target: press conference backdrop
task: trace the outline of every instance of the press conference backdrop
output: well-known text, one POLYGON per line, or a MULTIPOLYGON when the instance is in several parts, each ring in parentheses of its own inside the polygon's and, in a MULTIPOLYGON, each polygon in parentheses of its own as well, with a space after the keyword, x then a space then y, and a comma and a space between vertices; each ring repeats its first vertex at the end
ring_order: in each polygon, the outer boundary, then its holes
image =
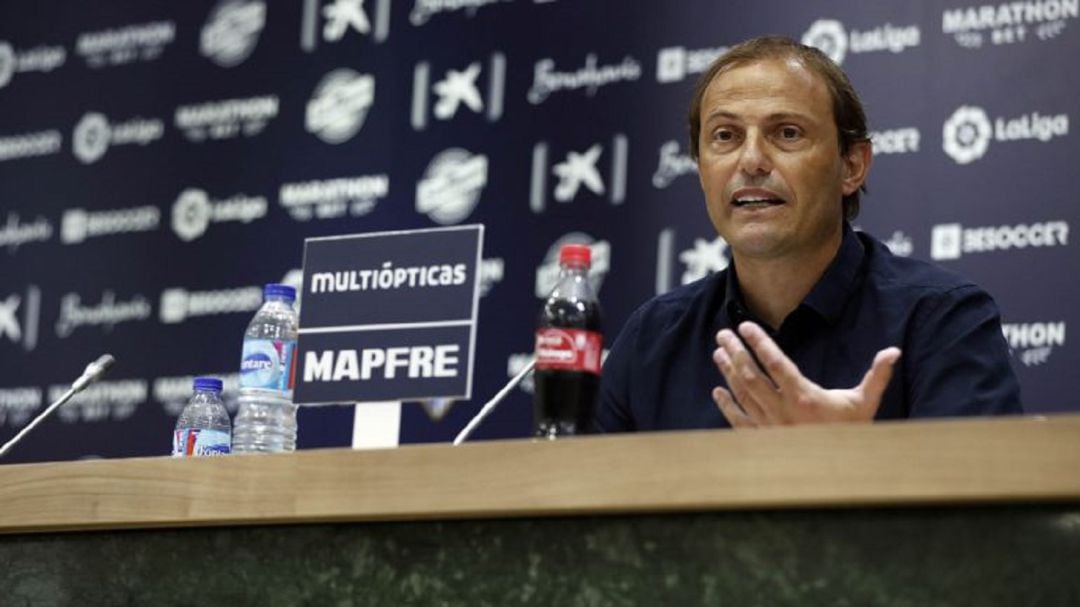
MULTIPOLYGON (((479 222, 487 225, 473 400, 407 404, 402 415, 402 442, 447 441, 528 358, 539 301, 552 285, 558 245, 572 241, 592 243, 609 345, 631 311, 652 296, 726 267, 726 249, 707 219, 685 138, 685 113, 696 76, 726 47, 755 34, 782 33, 822 48, 850 74, 869 111, 876 157, 858 226, 884 240, 895 253, 935 261, 984 285, 996 298, 1030 411, 1080 410, 1077 349, 1068 342, 1068 322, 1080 322, 1079 261, 1069 230, 1080 218, 1076 189, 1080 142, 1073 120, 1080 118, 1080 0, 869 2, 574 0, 334 0, 108 1, 12 0, 0 5, 0 437, 5 440, 62 392, 88 361, 105 351, 118 357, 112 374, 63 409, 14 452, 8 462, 164 454, 194 374, 219 374, 234 397, 243 328, 260 302, 261 283, 298 283, 304 237, 479 222)), ((300 447, 348 445, 352 428, 352 408, 331 406, 301 411, 300 447)), ((476 438, 525 436, 531 425, 527 382, 479 429, 476 438)))

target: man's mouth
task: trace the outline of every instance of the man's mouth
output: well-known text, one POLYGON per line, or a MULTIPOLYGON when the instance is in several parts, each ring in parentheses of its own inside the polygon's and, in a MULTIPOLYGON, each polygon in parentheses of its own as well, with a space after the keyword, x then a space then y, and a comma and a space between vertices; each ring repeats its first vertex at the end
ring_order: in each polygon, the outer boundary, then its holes
POLYGON ((731 200, 731 204, 737 208, 745 208, 750 209, 761 208, 765 208, 784 204, 786 201, 771 191, 766 190, 745 188, 746 189, 736 191, 731 200))

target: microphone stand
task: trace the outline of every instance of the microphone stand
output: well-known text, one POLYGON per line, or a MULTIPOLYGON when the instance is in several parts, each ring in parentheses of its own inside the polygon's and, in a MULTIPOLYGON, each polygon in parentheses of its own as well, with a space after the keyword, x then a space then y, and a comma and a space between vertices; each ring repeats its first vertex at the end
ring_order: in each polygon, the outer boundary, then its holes
POLYGON ((83 373, 62 396, 53 403, 11 439, 0 448, 0 459, 54 411, 67 402, 76 394, 98 379, 112 365, 115 360, 111 355, 105 354, 89 364, 83 373))

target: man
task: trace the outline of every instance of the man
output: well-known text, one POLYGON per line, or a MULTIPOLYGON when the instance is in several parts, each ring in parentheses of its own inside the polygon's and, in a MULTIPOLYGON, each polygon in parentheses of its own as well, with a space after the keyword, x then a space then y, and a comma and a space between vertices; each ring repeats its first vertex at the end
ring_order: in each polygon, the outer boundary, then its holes
POLYGON ((732 259, 728 269, 653 299, 634 313, 615 342, 605 364, 595 424, 597 431, 655 430, 730 426, 740 428, 786 424, 1021 412, 1018 384, 1009 362, 998 311, 988 294, 972 283, 927 263, 893 256, 881 242, 851 229, 873 156, 864 110, 846 75, 821 52, 784 38, 766 37, 743 42, 718 59, 701 78, 690 110, 690 151, 696 160, 711 222, 730 247, 732 259))

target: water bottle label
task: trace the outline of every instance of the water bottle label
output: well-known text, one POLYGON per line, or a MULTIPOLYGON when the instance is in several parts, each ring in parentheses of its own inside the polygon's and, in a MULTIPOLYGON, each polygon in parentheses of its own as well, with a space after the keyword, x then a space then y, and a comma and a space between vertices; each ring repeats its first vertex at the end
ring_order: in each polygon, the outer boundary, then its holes
POLYGON ((217 456, 228 455, 231 451, 230 436, 228 432, 217 430, 187 428, 174 431, 173 444, 173 457, 210 456, 217 456))
POLYGON ((587 372, 599 375, 601 367, 602 336, 599 332, 564 328, 542 328, 536 331, 535 351, 537 370, 562 370, 587 372))
POLYGON ((256 388, 289 392, 293 389, 295 341, 287 341, 248 339, 244 341, 240 378, 240 387, 245 388, 256 388))

